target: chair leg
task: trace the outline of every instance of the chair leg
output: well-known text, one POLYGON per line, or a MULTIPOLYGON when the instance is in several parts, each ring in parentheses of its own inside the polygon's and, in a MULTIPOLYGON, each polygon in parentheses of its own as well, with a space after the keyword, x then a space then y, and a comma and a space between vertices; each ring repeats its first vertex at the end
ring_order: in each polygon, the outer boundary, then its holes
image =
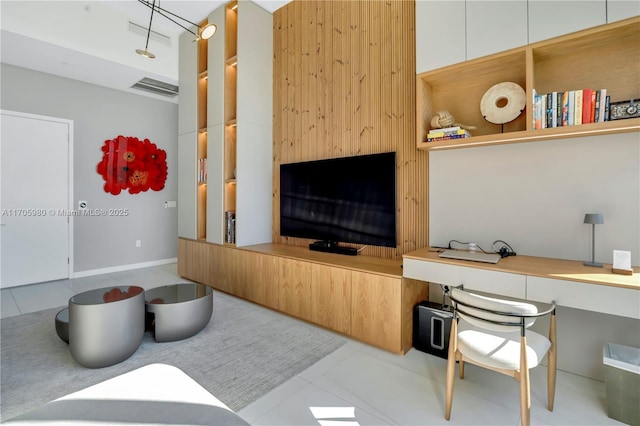
POLYGON ((445 417, 446 421, 450 419, 451 410, 454 387, 457 346, 457 322, 455 317, 452 322, 448 355, 446 377, 446 396, 445 417))
POLYGON ((526 339, 523 335, 521 338, 520 357, 520 372, 519 376, 520 394, 520 404, 521 422, 522 426, 529 426, 530 422, 530 395, 529 372, 527 361, 526 352, 527 345, 526 344, 526 339))
POLYGON ((548 354, 548 387, 548 410, 553 412, 554 405, 556 381, 557 359, 556 332, 556 317, 555 313, 550 316, 550 323, 549 338, 551 345, 548 354))
POLYGON ((465 364, 463 360, 461 359, 459 359, 459 375, 460 379, 464 379, 464 366, 465 364))

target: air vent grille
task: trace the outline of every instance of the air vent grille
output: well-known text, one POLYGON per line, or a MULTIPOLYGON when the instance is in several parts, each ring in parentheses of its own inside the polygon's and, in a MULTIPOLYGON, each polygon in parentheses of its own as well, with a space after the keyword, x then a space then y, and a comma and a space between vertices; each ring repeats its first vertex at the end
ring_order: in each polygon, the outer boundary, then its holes
MULTIPOLYGON (((171 38, 163 34, 157 32, 152 29, 149 36, 150 39, 157 41, 168 46, 171 46, 171 38)), ((129 22, 129 31, 143 36, 146 38, 148 32, 148 28, 130 21, 129 22)))
POLYGON ((145 77, 131 86, 131 88, 142 90, 164 96, 170 97, 174 97, 178 94, 179 90, 178 86, 168 83, 145 77))

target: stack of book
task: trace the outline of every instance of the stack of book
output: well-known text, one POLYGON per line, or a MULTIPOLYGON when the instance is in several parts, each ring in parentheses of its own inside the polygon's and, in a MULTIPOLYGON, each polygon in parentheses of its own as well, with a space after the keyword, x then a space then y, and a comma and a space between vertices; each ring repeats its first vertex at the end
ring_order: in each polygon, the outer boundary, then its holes
POLYGON ((533 128, 538 129, 577 125, 609 121, 610 96, 607 95, 607 90, 582 89, 560 92, 553 92, 545 94, 538 94, 534 89, 533 96, 533 128))
POLYGON ((467 130, 463 129, 459 126, 455 126, 451 127, 438 129, 431 129, 427 135, 427 142, 430 142, 463 138, 471 137, 471 134, 467 130))

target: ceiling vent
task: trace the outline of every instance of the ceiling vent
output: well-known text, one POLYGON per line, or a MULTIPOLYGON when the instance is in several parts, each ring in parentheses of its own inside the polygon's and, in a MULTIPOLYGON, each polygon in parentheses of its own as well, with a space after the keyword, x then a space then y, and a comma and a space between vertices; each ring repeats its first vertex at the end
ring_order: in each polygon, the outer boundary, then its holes
POLYGON ((168 83, 145 77, 131 86, 131 88, 142 90, 156 94, 169 97, 174 97, 178 94, 179 90, 178 86, 168 83))
MULTIPOLYGON (((157 41, 168 46, 171 46, 171 39, 170 37, 152 30, 150 32, 149 38, 153 40, 157 41)), ((143 36, 146 38, 148 33, 148 28, 140 25, 133 22, 129 21, 129 31, 143 36)))

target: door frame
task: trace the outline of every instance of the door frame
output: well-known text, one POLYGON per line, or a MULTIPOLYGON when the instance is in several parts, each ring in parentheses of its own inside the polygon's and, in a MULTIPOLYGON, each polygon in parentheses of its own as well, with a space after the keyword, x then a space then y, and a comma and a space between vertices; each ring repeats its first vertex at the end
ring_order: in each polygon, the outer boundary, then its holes
MULTIPOLYGON (((74 212, 74 196, 73 192, 74 176, 73 147, 74 149, 74 121, 69 119, 26 113, 15 111, 0 109, 0 115, 6 115, 29 119, 55 122, 67 125, 68 131, 67 156, 67 192, 68 190, 67 208, 70 212, 74 212)), ((68 234, 68 258, 67 279, 73 278, 74 252, 74 242, 73 238, 74 220, 74 214, 67 215, 68 221, 68 226, 67 230, 68 234)), ((1 172, 0 174, 0 185, 1 183, 1 172)), ((0 256, 1 254, 1 243, 0 245, 0 256)))

